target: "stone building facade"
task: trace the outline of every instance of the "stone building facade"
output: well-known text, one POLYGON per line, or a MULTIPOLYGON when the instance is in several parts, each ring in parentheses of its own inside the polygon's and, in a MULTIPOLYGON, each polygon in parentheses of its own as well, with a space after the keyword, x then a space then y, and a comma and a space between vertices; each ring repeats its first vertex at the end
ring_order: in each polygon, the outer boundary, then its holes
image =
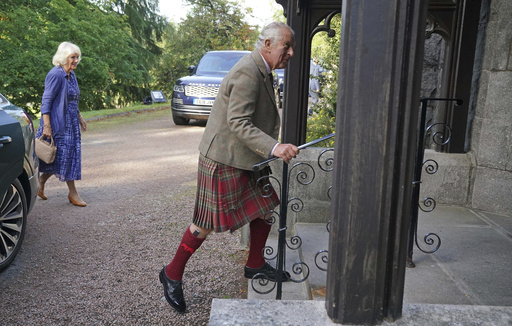
POLYGON ((512 53, 512 1, 494 0, 490 5, 487 28, 483 64, 480 78, 479 89, 472 131, 471 149, 474 156, 473 186, 471 190, 470 205, 477 209, 508 214, 512 213, 512 53))
MULTIPOLYGON (((422 175, 422 198, 433 197, 439 203, 459 205, 510 216, 512 211, 512 43, 512 5, 511 1, 490 0, 482 2, 482 10, 480 19, 474 67, 465 67, 473 70, 473 83, 469 105, 468 126, 466 140, 466 153, 458 154, 444 153, 427 149, 425 158, 435 159, 440 165, 438 172, 433 175, 422 175)), ((436 69, 436 64, 428 66, 423 80, 431 83, 435 75, 432 71, 436 69)), ((436 88, 423 87, 422 96, 436 95, 436 88)), ((435 49, 426 51, 426 60, 437 53, 435 49)), ((438 42, 437 38, 430 42, 438 42)))

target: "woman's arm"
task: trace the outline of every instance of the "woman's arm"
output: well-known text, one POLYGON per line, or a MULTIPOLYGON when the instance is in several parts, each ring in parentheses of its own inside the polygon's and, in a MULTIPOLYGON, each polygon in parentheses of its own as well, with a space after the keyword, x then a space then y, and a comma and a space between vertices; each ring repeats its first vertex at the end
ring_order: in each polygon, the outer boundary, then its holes
POLYGON ((52 136, 52 130, 50 120, 50 115, 48 114, 44 114, 42 115, 43 123, 43 128, 42 137, 45 138, 51 138, 52 136))
POLYGON ((51 114, 58 114, 52 111, 52 107, 53 103, 61 89, 62 85, 62 78, 59 78, 58 70, 52 69, 48 74, 45 79, 45 87, 44 92, 42 98, 41 109, 40 109, 43 125, 43 132, 42 134, 43 138, 50 138, 53 134, 53 129, 51 123, 51 114))
POLYGON ((87 124, 85 120, 80 113, 78 113, 79 121, 80 126, 82 131, 85 132, 87 129, 87 124))

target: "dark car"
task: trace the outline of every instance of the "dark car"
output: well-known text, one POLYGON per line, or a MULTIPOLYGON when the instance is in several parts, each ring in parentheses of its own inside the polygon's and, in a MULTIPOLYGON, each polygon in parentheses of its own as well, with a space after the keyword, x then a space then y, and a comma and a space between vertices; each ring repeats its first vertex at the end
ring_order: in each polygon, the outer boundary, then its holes
POLYGON ((203 120, 207 120, 210 114, 214 100, 218 92, 222 80, 233 66, 244 56, 250 53, 249 51, 210 51, 205 54, 198 63, 197 67, 191 65, 189 68, 191 75, 179 79, 174 86, 173 90, 171 103, 173 120, 176 125, 187 125, 190 119, 203 120))
POLYGON ((0 94, 0 271, 4 269, 11 263, 21 247, 25 232, 27 217, 34 205, 38 190, 39 182, 38 168, 39 162, 35 154, 34 133, 34 127, 30 116, 22 109, 10 103, 4 96, 0 94))

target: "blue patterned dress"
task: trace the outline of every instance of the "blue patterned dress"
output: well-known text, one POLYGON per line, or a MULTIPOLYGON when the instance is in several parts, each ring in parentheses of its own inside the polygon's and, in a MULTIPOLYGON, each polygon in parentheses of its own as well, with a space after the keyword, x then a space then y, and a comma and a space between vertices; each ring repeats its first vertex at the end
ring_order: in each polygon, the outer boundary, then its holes
MULTIPOLYGON (((63 135, 53 135, 55 144, 57 150, 55 160, 52 164, 47 164, 40 160, 39 171, 46 174, 54 174, 61 181, 81 180, 81 134, 79 120, 78 102, 80 93, 77 81, 75 75, 71 73, 68 82, 68 106, 65 121, 65 130, 63 135)), ((37 139, 42 133, 42 125, 40 125, 36 135, 37 139)))

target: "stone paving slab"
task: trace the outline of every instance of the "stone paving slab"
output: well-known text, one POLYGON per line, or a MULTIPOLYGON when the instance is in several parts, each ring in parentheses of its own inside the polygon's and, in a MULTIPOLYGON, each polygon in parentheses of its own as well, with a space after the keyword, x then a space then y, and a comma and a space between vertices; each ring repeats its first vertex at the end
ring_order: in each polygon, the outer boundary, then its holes
MULTIPOLYGON (((251 325, 282 326, 319 326, 340 325, 333 322, 326 313, 325 302, 312 300, 304 301, 297 301, 241 300, 213 299, 212 306, 212 311, 209 322, 209 326, 247 326, 251 325)), ((410 326, 425 325, 434 326, 473 325, 506 326, 512 325, 512 307, 453 305, 405 304, 402 311, 402 318, 392 322, 385 321, 380 325, 389 326, 396 325, 410 326)))
MULTIPOLYGON (((429 213, 421 212, 418 225, 418 240, 421 241, 425 233, 434 232, 441 238, 441 245, 438 251, 432 254, 423 253, 415 246, 413 258, 417 267, 406 269, 404 297, 403 317, 392 323, 384 321, 382 325, 495 325, 512 326, 512 217, 471 210, 463 207, 439 205, 434 211, 429 213)), ((283 300, 239 300, 235 302, 215 299, 212 305, 210 325, 334 325, 326 314, 324 298, 315 295, 315 300, 303 300, 303 291, 291 292, 283 286, 283 300), (246 324, 243 316, 250 316, 246 324), (227 316, 226 310, 231 311, 231 317, 227 316), (236 317, 232 315, 236 305, 236 317)), ((320 248, 325 246, 326 241, 322 225, 296 225, 296 230, 303 242, 301 258, 312 266, 311 256, 320 248)), ((308 281, 303 283, 307 287, 304 291, 313 293, 325 284, 325 275, 318 275, 313 266, 308 281)), ((287 265, 292 261, 297 257, 287 257, 287 265)))
MULTIPOLYGON (((418 231, 419 242, 429 232, 435 232, 441 239, 441 245, 437 252, 430 254, 423 253, 415 247, 413 258, 417 268, 407 269, 404 302, 411 303, 431 303, 466 304, 498 306, 512 306, 512 279, 510 275, 512 270, 512 238, 505 230, 507 224, 512 222, 512 218, 504 219, 505 223, 503 228, 497 224, 489 223, 485 214, 461 207, 441 206, 432 213, 420 215, 418 231)), ((500 222, 494 215, 493 217, 499 224, 500 222)))
POLYGON ((327 264, 322 262, 323 250, 328 250, 329 240, 329 234, 326 228, 326 223, 297 223, 295 226, 296 233, 301 237, 303 242, 300 254, 301 260, 305 262, 309 267, 310 274, 308 278, 309 286, 311 290, 311 295, 314 300, 325 300, 327 271, 322 270, 327 268, 327 264))

